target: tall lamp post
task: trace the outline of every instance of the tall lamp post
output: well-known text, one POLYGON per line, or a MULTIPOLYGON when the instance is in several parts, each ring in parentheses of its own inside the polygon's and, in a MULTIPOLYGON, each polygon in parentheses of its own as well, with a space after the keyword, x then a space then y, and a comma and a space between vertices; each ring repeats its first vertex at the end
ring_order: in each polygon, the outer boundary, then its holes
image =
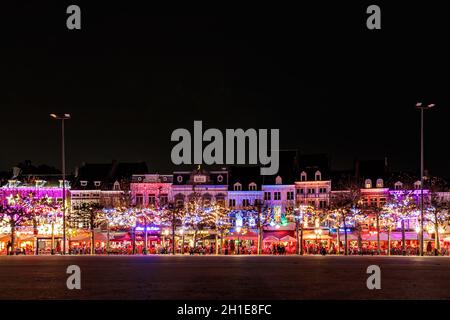
POLYGON ((61 130, 62 139, 61 144, 62 148, 61 153, 62 151, 62 176, 63 184, 62 182, 63 187, 62 194, 62 203, 63 225, 63 250, 62 254, 65 255, 66 253, 66 217, 65 213, 66 209, 66 195, 65 174, 66 176, 65 167, 65 128, 64 123, 65 125, 65 120, 69 120, 71 117, 71 115, 67 113, 63 114, 57 114, 51 113, 50 117, 56 120, 61 120, 61 126, 62 132, 61 130))
POLYGON ((416 108, 421 110, 421 115, 421 143, 421 156, 420 175, 420 179, 421 183, 420 186, 421 190, 420 211, 421 212, 420 217, 421 222, 420 225, 420 248, 419 252, 420 256, 424 256, 424 197, 423 193, 424 175, 424 132, 423 128, 424 120, 424 110, 428 110, 435 106, 435 104, 431 104, 425 105, 421 102, 416 103, 416 108))

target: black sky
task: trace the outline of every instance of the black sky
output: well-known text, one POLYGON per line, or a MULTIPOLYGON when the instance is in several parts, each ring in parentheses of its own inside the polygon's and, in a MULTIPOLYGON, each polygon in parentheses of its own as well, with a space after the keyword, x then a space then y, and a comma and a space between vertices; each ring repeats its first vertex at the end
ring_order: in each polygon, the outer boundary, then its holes
POLYGON ((434 174, 449 175, 448 157, 449 83, 449 28, 443 5, 405 2, 396 6, 378 2, 382 10, 382 30, 370 31, 365 26, 367 4, 323 3, 293 7, 236 7, 212 8, 208 14, 192 9, 175 12, 160 8, 144 7, 126 2, 97 6, 82 4, 82 31, 66 30, 66 5, 35 4, 1 8, 0 99, 2 143, 0 169, 6 169, 26 159, 59 167, 59 127, 47 117, 50 112, 70 112, 73 118, 67 125, 67 153, 69 169, 82 162, 108 162, 114 159, 125 161, 147 161, 152 171, 170 171, 174 168, 170 161, 170 133, 180 126, 192 130, 193 120, 203 120, 205 127, 230 128, 280 128, 282 148, 298 148, 305 153, 329 153, 336 168, 351 168, 354 158, 388 158, 395 169, 416 170, 419 158, 419 112, 414 109, 415 101, 434 102, 438 107, 426 114, 426 167, 434 174))

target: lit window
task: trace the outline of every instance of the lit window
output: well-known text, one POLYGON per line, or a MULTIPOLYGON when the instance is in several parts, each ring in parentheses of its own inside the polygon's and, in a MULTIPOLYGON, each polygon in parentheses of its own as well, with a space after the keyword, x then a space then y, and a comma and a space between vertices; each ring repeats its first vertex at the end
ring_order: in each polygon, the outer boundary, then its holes
POLYGON ((282 178, 279 176, 277 176, 275 180, 275 184, 280 185, 278 184, 282 184, 282 178))
POLYGON ((315 179, 316 181, 320 181, 321 179, 321 175, 320 171, 316 171, 315 175, 315 179))
POLYGON ((372 183, 371 179, 366 179, 365 182, 365 188, 372 188, 372 183))
POLYGON ((306 181, 307 180, 307 176, 306 172, 303 171, 301 174, 300 179, 301 177, 301 181, 306 181))
POLYGON ((233 189, 235 191, 242 191, 242 185, 239 183, 235 183, 233 189))
POLYGON ((383 179, 377 179, 376 184, 377 188, 383 188, 383 179))

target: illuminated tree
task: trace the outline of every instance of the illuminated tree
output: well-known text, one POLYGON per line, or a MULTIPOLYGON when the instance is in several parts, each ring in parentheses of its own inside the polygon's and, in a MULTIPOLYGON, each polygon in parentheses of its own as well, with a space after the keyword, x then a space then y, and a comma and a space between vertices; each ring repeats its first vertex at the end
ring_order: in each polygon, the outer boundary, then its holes
POLYGON ((396 222, 401 222, 402 238, 402 254, 405 255, 406 253, 405 228, 405 221, 417 216, 417 205, 412 192, 410 191, 395 191, 391 196, 385 206, 384 210, 392 215, 396 222))
POLYGON ((304 251, 303 244, 303 235, 304 227, 308 225, 308 220, 309 222, 314 214, 314 207, 310 205, 301 204, 293 210, 290 216, 292 221, 294 221, 296 228, 297 245, 296 250, 296 254, 303 255, 304 251))
POLYGON ((97 203, 82 203, 79 207, 73 210, 69 213, 68 218, 69 223, 74 225, 81 229, 82 228, 87 229, 90 233, 90 255, 94 254, 95 247, 94 238, 94 230, 103 223, 105 222, 104 215, 103 206, 97 203))
POLYGON ((347 227, 350 225, 354 225, 356 215, 359 214, 358 206, 360 205, 360 191, 358 187, 352 184, 347 190, 334 193, 332 196, 330 204, 330 208, 327 219, 335 226, 337 230, 337 234, 338 250, 340 250, 340 234, 339 230, 341 226, 344 228, 344 254, 348 256, 348 236, 347 227))
POLYGON ((11 250, 10 254, 13 254, 15 248, 16 236, 16 229, 17 227, 31 224, 36 227, 37 222, 38 217, 49 217, 53 211, 57 209, 57 204, 50 197, 44 197, 40 199, 36 199, 32 193, 24 197, 23 197, 18 194, 8 196, 3 203, 0 204, 0 221, 8 226, 10 230, 11 244, 11 250))
POLYGON ((448 224, 450 217, 449 202, 441 198, 438 193, 433 192, 431 195, 430 206, 426 210, 425 216, 427 221, 427 228, 431 234, 433 231, 435 234, 435 248, 440 251, 440 234, 445 232, 445 228, 448 224))
POLYGON ((387 254, 390 255, 391 253, 391 232, 393 228, 397 225, 397 221, 396 216, 387 210, 382 209, 379 218, 379 228, 380 232, 384 230, 387 234, 387 245, 388 243, 387 254))
MULTIPOLYGON (((179 206, 174 206, 173 204, 169 204, 169 205, 159 209, 158 214, 160 221, 161 226, 171 227, 172 233, 172 254, 174 255, 176 254, 175 237, 177 227, 181 227, 184 233, 184 228, 187 224, 186 220, 188 215, 187 214, 186 208, 179 206)), ((181 248, 181 252, 183 253, 184 239, 184 235, 181 248)))

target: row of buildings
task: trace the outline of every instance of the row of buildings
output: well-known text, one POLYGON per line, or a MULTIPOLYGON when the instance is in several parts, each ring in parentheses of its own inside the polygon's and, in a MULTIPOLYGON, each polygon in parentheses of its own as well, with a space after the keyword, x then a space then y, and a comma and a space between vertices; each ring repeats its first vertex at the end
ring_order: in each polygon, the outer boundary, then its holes
MULTIPOLYGON (((48 173, 48 168, 37 168, 28 163, 23 164, 13 169, 11 176, 4 180, 0 189, 0 200, 4 199, 14 192, 33 193, 37 196, 50 196, 61 200, 64 188, 66 194, 68 210, 75 210, 83 204, 98 203, 105 207, 115 207, 125 205, 144 207, 172 204, 180 207, 195 197, 205 204, 215 203, 237 210, 251 207, 258 202, 270 207, 273 213, 279 215, 303 204, 312 206, 319 210, 328 208, 333 195, 344 192, 350 188, 359 188, 364 207, 382 207, 390 196, 407 189, 418 196, 422 191, 420 180, 412 175, 390 172, 387 159, 371 161, 357 161, 353 171, 331 171, 326 155, 307 155, 299 156, 294 152, 281 157, 280 170, 276 176, 260 176, 260 167, 245 167, 207 168, 199 166, 191 170, 170 172, 171 174, 149 173, 145 163, 126 163, 114 162, 106 164, 83 164, 67 179, 65 189, 61 177, 57 172, 48 173)), ((445 181, 438 179, 432 180, 439 182, 431 184, 431 178, 427 180, 432 188, 425 186, 423 192, 426 200, 432 191, 444 200, 450 200, 450 196, 445 181)), ((293 236, 294 226, 288 225, 274 231, 273 236, 279 239, 285 236, 293 236)), ((321 236, 330 243, 332 239, 331 229, 321 236)), ((374 221, 369 221, 365 226, 368 232, 373 229, 374 221)), ((412 231, 416 222, 410 221, 407 226, 407 231, 412 231)), ((411 234, 410 240, 417 239, 417 235, 411 234)))

